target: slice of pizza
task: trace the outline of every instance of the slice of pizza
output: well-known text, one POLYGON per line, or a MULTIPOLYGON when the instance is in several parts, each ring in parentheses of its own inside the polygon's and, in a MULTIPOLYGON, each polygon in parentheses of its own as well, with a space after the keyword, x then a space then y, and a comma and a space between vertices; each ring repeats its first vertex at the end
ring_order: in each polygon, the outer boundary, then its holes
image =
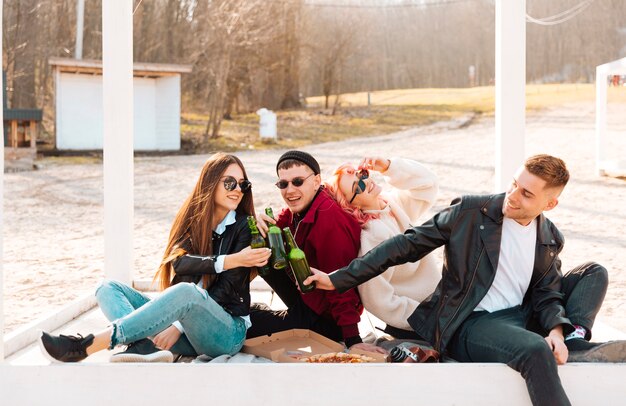
POLYGON ((333 353, 319 354, 308 357, 301 358, 300 361, 304 362, 313 363, 358 363, 375 362, 374 359, 365 355, 357 354, 351 354, 340 352, 333 353))

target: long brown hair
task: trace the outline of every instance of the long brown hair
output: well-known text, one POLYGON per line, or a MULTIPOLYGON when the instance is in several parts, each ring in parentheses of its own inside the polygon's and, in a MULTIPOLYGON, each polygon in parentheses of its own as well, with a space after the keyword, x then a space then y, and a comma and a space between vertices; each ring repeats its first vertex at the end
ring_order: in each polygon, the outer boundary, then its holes
MULTIPOLYGON (((158 281, 160 289, 165 289, 170 286, 173 275, 172 261, 188 252, 181 247, 181 243, 189 237, 191 241, 190 253, 205 256, 212 255, 212 228, 215 205, 215 190, 223 183, 219 180, 228 167, 233 164, 237 164, 241 169, 245 179, 248 179, 245 169, 240 159, 233 155, 219 152, 211 156, 204 165, 198 180, 192 192, 185 201, 175 217, 169 236, 168 243, 158 270, 153 280, 158 281)), ((252 193, 250 191, 244 194, 236 210, 239 214, 254 215, 254 209, 252 193)), ((205 287, 207 281, 205 277, 205 287)))

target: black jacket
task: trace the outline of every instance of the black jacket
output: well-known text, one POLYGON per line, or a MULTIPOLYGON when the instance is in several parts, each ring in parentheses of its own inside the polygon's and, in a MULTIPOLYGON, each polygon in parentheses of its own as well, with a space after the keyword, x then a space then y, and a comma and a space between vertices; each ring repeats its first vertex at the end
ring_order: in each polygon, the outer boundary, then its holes
MULTIPOLYGON (((498 262, 502 230, 504 194, 483 196, 466 196, 454 200, 450 206, 422 225, 408 230, 404 233, 385 241, 362 257, 355 259, 349 266, 329 275, 333 284, 339 292, 349 289, 378 275, 391 266, 416 261, 440 246, 445 245, 442 279, 433 294, 423 301, 407 320, 412 328, 438 350, 443 351, 459 326, 474 310, 488 291, 494 279, 498 262)), ((524 302, 532 307, 533 315, 544 329, 549 330, 562 324, 565 333, 574 329, 565 315, 561 285, 560 261, 558 255, 563 246, 563 237, 554 225, 542 214, 538 218, 537 240, 532 278, 524 302)))
POLYGON ((214 255, 208 256, 193 255, 193 251, 190 240, 183 241, 181 245, 189 253, 174 260, 172 264, 175 274, 172 284, 183 282, 198 283, 203 275, 208 274, 211 282, 207 291, 210 297, 223 307, 227 312, 234 316, 243 316, 248 315, 251 301, 249 287, 250 272, 251 268, 241 267, 228 270, 217 274, 215 270, 215 261, 219 255, 231 254, 236 253, 250 245, 251 235, 247 223, 247 218, 245 214, 237 213, 235 223, 228 225, 222 234, 213 233, 213 241, 212 248, 214 255))

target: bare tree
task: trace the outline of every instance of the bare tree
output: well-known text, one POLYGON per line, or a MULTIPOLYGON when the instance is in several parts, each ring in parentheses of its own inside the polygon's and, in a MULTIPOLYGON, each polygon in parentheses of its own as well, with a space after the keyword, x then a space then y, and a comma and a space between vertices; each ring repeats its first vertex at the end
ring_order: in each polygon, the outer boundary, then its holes
MULTIPOLYGON (((468 66, 476 68, 476 85, 488 85, 494 75, 494 0, 436 1, 399 0, 387 3, 364 0, 340 3, 293 0, 134 0, 134 57, 136 61, 193 64, 193 72, 183 77, 183 107, 207 113, 206 138, 218 136, 222 120, 240 111, 253 111, 260 107, 275 109, 299 107, 300 95, 325 95, 327 108, 332 94, 395 88, 432 87, 460 87, 468 85, 468 66)), ((76 0, 5 0, 4 5, 3 68, 7 73, 8 107, 44 107, 44 127, 51 129, 54 98, 48 58, 52 56, 72 56, 74 48, 76 20, 76 0)), ((623 0, 598 1, 571 20, 555 26, 527 25, 527 76, 529 81, 592 81, 596 65, 626 56, 626 8, 623 0)), ((85 3, 83 54, 86 59, 101 59, 102 0, 90 0, 85 3)), ((528 13, 536 17, 547 17, 572 7, 574 0, 527 0, 528 13)))
MULTIPOLYGON (((339 94, 340 92, 342 74, 349 60, 357 55, 361 48, 361 41, 362 27, 359 23, 359 15, 347 16, 339 15, 331 10, 322 12, 316 10, 308 14, 309 19, 305 28, 307 43, 305 50, 306 60, 312 70, 317 72, 313 73, 313 78, 320 78, 322 93, 325 97, 325 108, 329 108, 329 99, 332 94, 339 94)), ((336 100, 334 111, 337 105, 338 97, 336 100)))
POLYGON ((264 49, 273 37, 273 25, 263 1, 259 0, 222 0, 212 2, 195 9, 194 18, 197 43, 195 53, 192 57, 194 65, 194 77, 203 81, 194 85, 197 90, 204 93, 203 98, 209 118, 207 122, 205 133, 206 139, 218 137, 224 113, 229 111, 241 88, 247 82, 251 69, 259 59, 259 49, 264 49))

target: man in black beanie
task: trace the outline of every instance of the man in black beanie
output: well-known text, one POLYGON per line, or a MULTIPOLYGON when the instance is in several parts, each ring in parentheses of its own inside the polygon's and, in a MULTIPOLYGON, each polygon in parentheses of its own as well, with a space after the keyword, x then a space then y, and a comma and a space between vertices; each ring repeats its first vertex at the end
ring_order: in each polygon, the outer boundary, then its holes
MULTIPOLYGON (((259 228, 264 235, 267 231, 267 223, 275 223, 279 228, 289 227, 299 248, 305 252, 309 265, 324 272, 330 272, 347 265, 357 256, 360 245, 360 227, 354 218, 342 210, 325 190, 321 179, 319 162, 307 152, 292 150, 285 153, 279 158, 276 167, 278 178, 276 184, 287 206, 274 220, 264 214, 258 216, 259 228)), ((278 270, 272 269, 265 279, 289 309, 282 311, 275 311, 262 304, 253 305, 250 314, 252 325, 248 331, 248 338, 269 334, 294 328, 309 329, 336 341, 344 341, 348 347, 356 345, 362 349, 373 350, 374 346, 363 344, 359 334, 358 325, 363 308, 355 289, 341 294, 320 290, 304 294, 299 291, 289 268, 278 270)))

